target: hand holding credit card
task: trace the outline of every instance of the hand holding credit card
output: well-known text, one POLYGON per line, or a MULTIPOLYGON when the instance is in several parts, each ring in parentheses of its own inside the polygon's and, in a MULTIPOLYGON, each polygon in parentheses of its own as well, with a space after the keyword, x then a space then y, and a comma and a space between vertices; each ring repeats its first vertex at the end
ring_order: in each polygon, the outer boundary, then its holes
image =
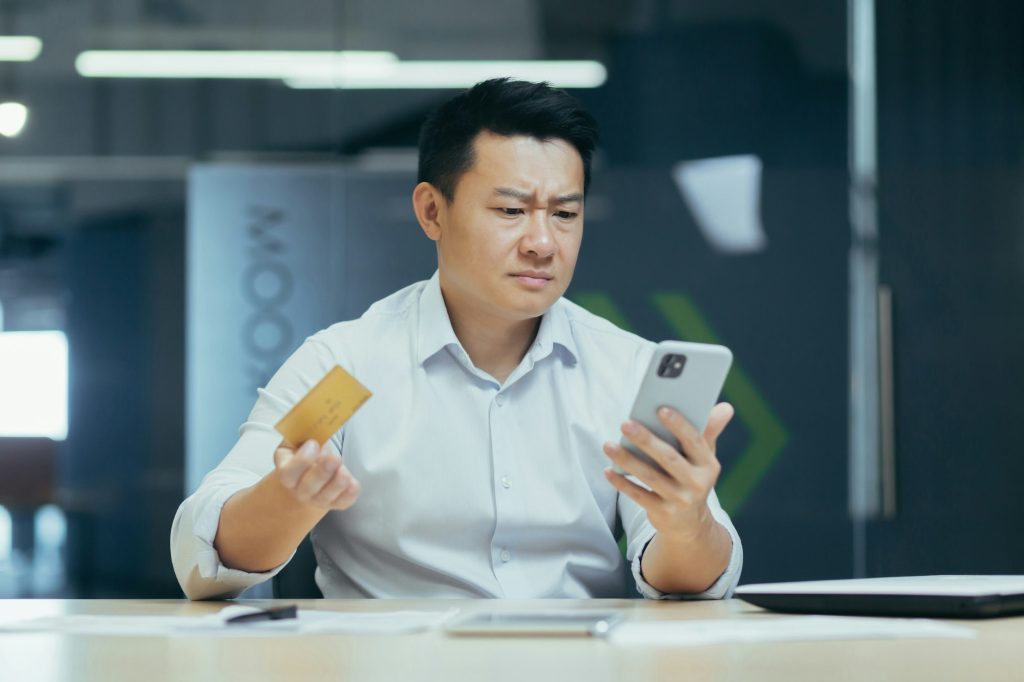
POLYGON ((310 439, 321 445, 328 441, 341 427, 365 402, 373 394, 340 366, 335 366, 274 426, 283 437, 286 445, 295 449, 310 439))
POLYGON ((329 511, 346 509, 354 504, 360 494, 360 485, 343 464, 340 454, 331 442, 331 438, 372 394, 341 367, 335 366, 275 425, 284 442, 275 450, 273 479, 297 502, 321 515, 329 511))

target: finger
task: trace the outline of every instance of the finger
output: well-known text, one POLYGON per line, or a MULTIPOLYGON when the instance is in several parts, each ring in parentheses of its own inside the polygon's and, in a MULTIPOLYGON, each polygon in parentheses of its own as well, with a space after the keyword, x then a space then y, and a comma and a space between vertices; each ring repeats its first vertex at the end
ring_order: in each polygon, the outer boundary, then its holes
POLYGON ((331 479, 342 464, 340 457, 324 449, 315 459, 303 475, 295 489, 297 497, 301 500, 306 501, 312 500, 331 479))
POLYGON ((662 503, 662 498, 654 492, 649 491, 630 481, 624 476, 615 472, 609 468, 605 468, 604 472, 606 479, 621 493, 625 495, 649 512, 653 510, 657 504, 662 503))
POLYGON ((622 425, 622 432, 631 442, 657 462, 672 478, 681 479, 689 474, 687 468, 689 464, 676 447, 656 435, 643 425, 630 419, 622 425))
POLYGON ((675 481, 638 458, 631 452, 623 446, 608 442, 603 447, 605 453, 611 460, 627 473, 634 476, 651 488, 654 492, 663 497, 668 497, 672 496, 677 485, 675 481))
POLYGON ((297 486, 301 478, 313 461, 317 452, 318 444, 313 440, 305 442, 297 451, 283 446, 278 448, 275 452, 275 460, 278 470, 281 484, 286 488, 293 489, 297 486))
POLYGON ((311 501, 319 506, 330 507, 334 500, 347 490, 353 480, 346 467, 340 466, 326 483, 313 497, 311 501))
POLYGON ((713 450, 716 446, 717 440, 726 427, 730 422, 734 415, 735 411, 732 405, 726 402, 716 404, 712 410, 704 434, 704 439, 713 450))
POLYGON ((275 468, 280 468, 295 455, 294 451, 282 443, 282 444, 277 447, 274 452, 273 457, 275 468))
POLYGON ((356 501, 361 491, 361 486, 357 479, 352 478, 350 485, 331 502, 331 508, 337 510, 343 510, 352 506, 356 501))
POLYGON ((696 465, 705 465, 710 463, 714 458, 713 450, 707 443, 698 429, 678 411, 668 407, 663 407, 658 410, 658 418, 665 426, 678 440, 683 454, 690 463, 696 465))

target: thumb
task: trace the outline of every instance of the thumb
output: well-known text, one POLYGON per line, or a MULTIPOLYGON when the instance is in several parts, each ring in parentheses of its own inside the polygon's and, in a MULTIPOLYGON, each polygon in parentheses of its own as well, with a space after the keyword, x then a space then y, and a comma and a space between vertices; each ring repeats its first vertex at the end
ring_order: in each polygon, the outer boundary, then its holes
POLYGON ((704 439, 713 449, 719 437, 733 417, 735 413, 733 406, 726 402, 716 404, 712 410, 704 432, 704 439))
POLYGON ((318 445, 316 441, 310 440, 303 444, 299 449, 295 450, 283 444, 276 449, 274 455, 275 467, 281 482, 286 488, 294 488, 313 460, 318 450, 318 445))
POLYGON ((283 466, 295 456, 295 452, 281 443, 275 450, 273 454, 273 460, 276 468, 280 468, 283 466))

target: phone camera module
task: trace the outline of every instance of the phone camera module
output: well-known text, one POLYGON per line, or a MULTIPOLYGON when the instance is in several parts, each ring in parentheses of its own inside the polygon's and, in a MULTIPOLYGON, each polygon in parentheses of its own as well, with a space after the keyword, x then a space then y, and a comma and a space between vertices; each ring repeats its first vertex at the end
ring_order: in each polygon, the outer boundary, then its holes
POLYGON ((686 356, 679 354, 666 354, 662 359, 659 365, 658 372, 658 376, 664 378, 674 378, 680 375, 686 363, 686 356))

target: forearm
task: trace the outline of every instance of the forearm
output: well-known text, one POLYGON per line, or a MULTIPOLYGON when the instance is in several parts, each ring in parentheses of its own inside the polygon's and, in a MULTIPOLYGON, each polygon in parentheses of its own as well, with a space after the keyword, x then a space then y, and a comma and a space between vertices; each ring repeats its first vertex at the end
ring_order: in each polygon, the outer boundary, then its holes
POLYGON ((696 594, 706 591, 723 574, 728 566, 732 550, 732 540, 728 531, 709 514, 708 520, 695 532, 673 536, 660 532, 656 534, 647 547, 642 556, 641 570, 644 578, 651 586, 662 592, 672 594, 696 594))
POLYGON ((242 490, 227 500, 222 509, 214 544, 222 563, 227 567, 253 573, 268 571, 280 565, 288 559, 305 536, 325 514, 326 510, 302 504, 296 501, 280 483, 276 473, 272 473, 250 487, 242 490))

